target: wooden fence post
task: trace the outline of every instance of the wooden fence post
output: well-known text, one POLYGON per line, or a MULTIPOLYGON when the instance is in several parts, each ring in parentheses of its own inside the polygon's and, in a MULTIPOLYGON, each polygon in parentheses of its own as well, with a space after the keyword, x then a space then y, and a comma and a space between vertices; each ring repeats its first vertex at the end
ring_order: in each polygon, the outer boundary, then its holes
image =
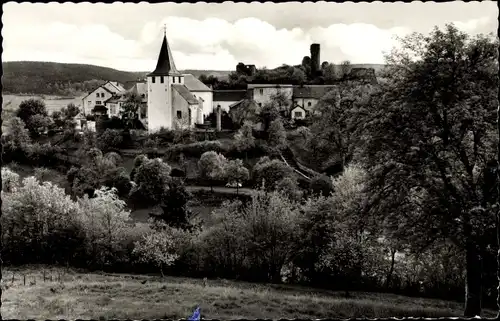
POLYGON ((46 281, 46 277, 45 270, 43 270, 43 281, 45 282, 46 281))
POLYGON ((26 283, 26 275, 23 275, 23 284, 25 287, 26 283))

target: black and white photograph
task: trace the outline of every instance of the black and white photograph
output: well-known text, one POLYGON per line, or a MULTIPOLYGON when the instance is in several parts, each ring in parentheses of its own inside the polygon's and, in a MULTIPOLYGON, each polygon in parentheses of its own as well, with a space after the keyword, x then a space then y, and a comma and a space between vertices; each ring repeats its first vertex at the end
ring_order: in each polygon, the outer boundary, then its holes
POLYGON ((208 2, 8 3, 2 3, 1 218, 1 319, 69 320, 164 319, 188 320, 401 318, 500 317, 500 188, 499 9, 497 1, 399 2, 208 2))

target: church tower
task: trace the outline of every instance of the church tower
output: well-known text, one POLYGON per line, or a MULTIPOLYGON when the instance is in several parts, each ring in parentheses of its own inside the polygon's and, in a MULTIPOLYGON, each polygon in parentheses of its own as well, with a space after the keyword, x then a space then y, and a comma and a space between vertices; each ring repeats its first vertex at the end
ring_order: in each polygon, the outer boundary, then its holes
POLYGON ((158 130, 162 127, 169 129, 173 129, 173 111, 172 84, 184 84, 184 77, 176 68, 173 58, 166 36, 165 31, 156 67, 154 71, 147 75, 148 99, 148 131, 153 132, 158 130))

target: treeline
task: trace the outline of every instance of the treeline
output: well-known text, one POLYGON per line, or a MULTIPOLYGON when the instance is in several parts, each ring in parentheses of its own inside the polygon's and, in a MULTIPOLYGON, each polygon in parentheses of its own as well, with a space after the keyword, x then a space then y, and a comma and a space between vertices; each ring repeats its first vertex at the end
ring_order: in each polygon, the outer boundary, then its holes
MULTIPOLYGON (((70 96, 76 96, 94 89, 98 86, 106 81, 116 81, 120 83, 125 84, 144 78, 148 72, 128 72, 100 66, 81 64, 70 64, 50 62, 43 62, 22 61, 18 62, 2 62, 3 74, 2 82, 4 93, 15 94, 40 94, 70 96)), ((187 70, 186 72, 193 74, 197 77, 202 73, 216 76, 221 79, 227 78, 229 72, 204 70, 206 71, 187 70)))
POLYGON ((229 90, 246 89, 248 84, 254 83, 259 84, 287 84, 298 85, 307 84, 326 85, 337 84, 349 79, 367 81, 373 83, 376 79, 376 72, 382 69, 383 65, 351 65, 349 61, 345 61, 338 65, 324 61, 321 65, 321 70, 313 75, 310 66, 310 60, 305 57, 301 65, 284 65, 274 69, 261 68, 253 71, 241 63, 237 64, 236 71, 229 73, 227 80, 219 78, 216 76, 203 74, 199 76, 200 81, 216 90, 229 90), (350 73, 354 69, 362 72, 350 73))
POLYGON ((146 72, 127 72, 99 66, 79 64, 68 64, 49 62, 39 62, 24 61, 20 62, 2 62, 3 74, 2 83, 4 93, 48 94, 69 95, 73 95, 94 89, 94 85, 99 84, 104 81, 117 81, 121 83, 125 83, 129 81, 134 81, 145 76, 146 72))

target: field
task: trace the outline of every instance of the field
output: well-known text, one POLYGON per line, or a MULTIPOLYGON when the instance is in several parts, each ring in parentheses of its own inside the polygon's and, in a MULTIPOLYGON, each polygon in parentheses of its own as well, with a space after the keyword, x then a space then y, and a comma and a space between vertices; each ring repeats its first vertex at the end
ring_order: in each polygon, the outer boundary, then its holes
POLYGON ((35 95, 15 95, 5 94, 1 96, 3 97, 2 108, 4 110, 17 110, 17 109, 22 101, 32 98, 36 99, 40 99, 44 100, 48 110, 49 114, 66 106, 71 103, 75 104, 77 107, 81 107, 82 102, 81 97, 61 97, 53 96, 45 95, 47 96, 35 95))
MULTIPOLYGON (((2 316, 6 318, 29 319, 145 319, 168 318, 172 319, 187 318, 198 304, 200 306, 202 318, 216 319, 257 318, 308 318, 401 317, 409 316, 422 317, 431 317, 458 316, 462 314, 463 305, 459 303, 432 299, 413 298, 390 294, 370 293, 351 293, 351 298, 345 298, 343 293, 317 290, 293 286, 254 284, 221 280, 208 280, 206 287, 202 280, 183 278, 114 274, 92 273, 52 267, 45 270, 47 280, 44 283, 42 267, 33 266, 20 268, 3 268, 2 316), (23 275, 26 275, 26 285, 23 284, 23 275)), ((492 311, 484 311, 484 317, 492 317, 496 314, 492 311)))

